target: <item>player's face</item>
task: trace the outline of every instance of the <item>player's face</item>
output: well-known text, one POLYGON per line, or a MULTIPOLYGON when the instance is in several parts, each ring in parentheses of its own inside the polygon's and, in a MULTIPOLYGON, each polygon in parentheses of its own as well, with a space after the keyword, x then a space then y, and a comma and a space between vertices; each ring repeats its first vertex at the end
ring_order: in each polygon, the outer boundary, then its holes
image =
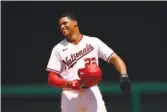
POLYGON ((66 37, 68 37, 74 30, 76 24, 74 20, 71 20, 71 19, 67 17, 64 17, 59 20, 60 30, 62 34, 66 37))

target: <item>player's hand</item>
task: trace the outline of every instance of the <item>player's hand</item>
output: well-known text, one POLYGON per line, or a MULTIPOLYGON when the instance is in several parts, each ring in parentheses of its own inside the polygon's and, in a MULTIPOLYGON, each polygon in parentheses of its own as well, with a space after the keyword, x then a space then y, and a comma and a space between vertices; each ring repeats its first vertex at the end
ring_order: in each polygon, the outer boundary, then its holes
POLYGON ((71 80, 73 81, 68 81, 67 84, 67 88, 70 88, 76 90, 89 88, 79 80, 71 80))
POLYGON ((122 92, 126 95, 130 95, 131 91, 131 86, 130 81, 128 75, 122 75, 120 78, 120 88, 122 92))
POLYGON ((80 89, 80 85, 79 80, 71 80, 73 81, 68 81, 67 84, 67 88, 76 89, 74 90, 79 90, 80 89))

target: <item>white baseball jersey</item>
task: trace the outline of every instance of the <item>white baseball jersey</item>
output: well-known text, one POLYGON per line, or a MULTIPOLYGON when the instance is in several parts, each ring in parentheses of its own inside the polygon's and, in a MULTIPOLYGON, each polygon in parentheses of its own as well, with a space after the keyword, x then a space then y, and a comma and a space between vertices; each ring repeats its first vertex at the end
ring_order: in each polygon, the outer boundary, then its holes
POLYGON ((114 53, 112 49, 105 44, 99 39, 95 37, 91 37, 83 35, 82 38, 78 44, 76 45, 69 42, 65 39, 60 42, 55 46, 54 47, 51 53, 51 55, 47 66, 47 70, 50 71, 56 72, 60 74, 63 79, 70 80, 79 79, 77 72, 79 68, 84 68, 86 64, 95 63, 99 64, 98 63, 98 58, 100 58, 107 62, 113 53, 114 53))
POLYGON ((78 69, 83 68, 84 68, 86 64, 95 63, 99 64, 98 63, 98 58, 100 58, 107 62, 110 58, 111 56, 114 52, 112 49, 105 44, 99 39, 95 37, 91 37, 84 35, 83 34, 82 38, 78 44, 76 45, 69 42, 65 39, 60 42, 55 46, 54 47, 51 53, 51 55, 47 66, 47 70, 59 73, 62 78, 66 80, 70 80, 79 79, 77 72, 78 72, 78 69))

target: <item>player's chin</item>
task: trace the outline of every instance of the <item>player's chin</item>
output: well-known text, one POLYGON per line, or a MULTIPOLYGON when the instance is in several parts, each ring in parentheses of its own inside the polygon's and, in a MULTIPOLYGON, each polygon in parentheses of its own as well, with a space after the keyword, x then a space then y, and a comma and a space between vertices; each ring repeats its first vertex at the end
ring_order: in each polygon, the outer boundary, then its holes
POLYGON ((69 33, 67 32, 62 32, 62 35, 66 37, 68 37, 69 33))

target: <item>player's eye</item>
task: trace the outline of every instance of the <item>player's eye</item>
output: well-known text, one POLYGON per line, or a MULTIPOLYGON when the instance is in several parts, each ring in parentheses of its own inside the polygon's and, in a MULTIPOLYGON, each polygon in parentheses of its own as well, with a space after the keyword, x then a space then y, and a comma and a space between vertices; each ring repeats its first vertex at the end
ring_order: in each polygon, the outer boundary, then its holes
POLYGON ((61 23, 64 25, 65 25, 68 23, 66 22, 61 23))
POLYGON ((67 25, 68 23, 69 22, 65 22, 64 25, 67 25))
POLYGON ((60 26, 65 25, 69 22, 61 22, 63 23, 59 24, 60 26))

